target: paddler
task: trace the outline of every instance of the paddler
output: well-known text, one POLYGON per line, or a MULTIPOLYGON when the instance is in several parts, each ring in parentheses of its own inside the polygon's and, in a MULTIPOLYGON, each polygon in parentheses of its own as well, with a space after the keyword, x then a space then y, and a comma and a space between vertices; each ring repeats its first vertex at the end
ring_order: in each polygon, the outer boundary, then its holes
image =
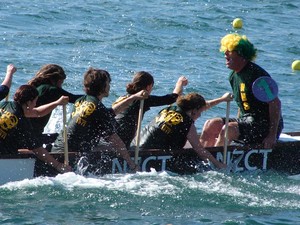
MULTIPOLYGON (((118 98, 114 104, 113 102, 113 106, 120 103, 128 98, 133 95, 145 89, 149 94, 148 98, 144 100, 144 103, 142 111, 143 116, 152 107, 162 106, 165 105, 169 105, 175 102, 177 98, 181 95, 183 91, 183 87, 187 85, 188 81, 186 77, 182 76, 179 77, 176 83, 172 93, 160 96, 156 95, 150 95, 152 91, 154 84, 154 79, 152 75, 148 72, 144 71, 138 71, 134 76, 131 82, 127 84, 126 88, 127 94, 118 98)), ((135 137, 138 125, 139 110, 140 106, 140 101, 133 101, 127 109, 117 115, 115 118, 117 122, 117 132, 120 137, 124 142, 128 149, 132 141, 135 137)))
MULTIPOLYGON (((109 73, 106 71, 101 69, 89 68, 85 73, 83 82, 86 95, 78 99, 77 100, 74 105, 71 116, 68 122, 68 135, 67 135, 69 151, 84 153, 88 153, 98 151, 101 139, 107 143, 107 149, 113 150, 124 159, 126 160, 131 170, 136 171, 140 170, 139 166, 132 161, 124 143, 118 135, 115 126, 115 115, 122 111, 134 101, 143 99, 148 97, 147 91, 143 90, 131 96, 121 103, 117 104, 112 108, 106 108, 102 102, 103 99, 109 95, 111 78, 109 73)), ((54 144, 52 152, 64 152, 63 135, 61 134, 54 144)))
POLYGON ((35 87, 28 85, 22 85, 17 90, 14 96, 14 101, 5 101, 0 103, 0 154, 18 154, 18 149, 29 149, 41 160, 50 165, 60 172, 68 172, 72 170, 71 167, 67 166, 59 162, 52 157, 47 150, 42 147, 43 144, 39 138, 34 133, 29 118, 43 116, 47 114, 52 110, 59 105, 63 105, 68 103, 68 96, 63 96, 54 102, 35 108, 38 97, 38 92, 35 87))
POLYGON ((217 169, 222 169, 226 168, 226 165, 216 159, 210 152, 203 148, 199 140, 196 127, 195 122, 201 115, 202 112, 222 102, 230 101, 232 97, 230 93, 226 93, 221 97, 213 100, 207 101, 198 93, 190 93, 186 95, 179 96, 176 102, 176 105, 172 105, 161 110, 158 114, 141 132, 140 145, 141 149, 182 149, 188 140, 193 149, 201 159, 207 162, 210 161, 217 169))
MULTIPOLYGON (((79 95, 73 94, 63 89, 62 86, 66 78, 65 70, 60 66, 56 64, 45 64, 37 71, 34 77, 30 80, 28 82, 29 85, 32 85, 37 88, 39 96, 38 95, 37 106, 43 105, 58 100, 62 96, 69 96, 69 103, 74 103, 78 98, 83 95, 79 95)), ((47 145, 47 149, 50 150, 52 146, 51 144, 57 139, 58 133, 47 134, 43 134, 45 127, 49 121, 51 116, 51 111, 47 115, 36 118, 30 118, 35 133, 43 140, 43 143, 47 145)))
MULTIPOLYGON (((229 79, 233 92, 234 98, 238 106, 238 118, 229 118, 228 129, 228 143, 234 140, 238 140, 248 144, 261 143, 267 148, 271 148, 276 142, 283 128, 283 120, 281 114, 281 103, 276 93, 271 92, 275 89, 276 83, 268 83, 270 76, 266 71, 252 61, 256 58, 256 50, 251 42, 244 36, 235 33, 224 36, 221 41, 220 51, 224 53, 227 67, 231 70, 229 79), (257 88, 253 89, 258 80, 262 81, 257 88), (269 98, 263 98, 267 92, 269 98), (260 80, 262 76, 265 80, 260 80)), ((224 144, 225 128, 225 118, 214 118, 206 121, 200 139, 202 145, 206 147, 215 146, 221 146, 224 144)))

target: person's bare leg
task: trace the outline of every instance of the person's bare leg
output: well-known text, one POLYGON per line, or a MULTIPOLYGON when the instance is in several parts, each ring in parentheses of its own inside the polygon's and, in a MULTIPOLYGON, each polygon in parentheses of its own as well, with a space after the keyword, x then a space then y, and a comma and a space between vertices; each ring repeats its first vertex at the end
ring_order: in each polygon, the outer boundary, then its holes
MULTIPOLYGON (((230 122, 228 125, 228 134, 227 132, 228 140, 228 146, 233 140, 238 139, 239 135, 240 135, 238 127, 238 123, 236 122, 230 122)), ((216 141, 214 146, 216 147, 219 146, 224 146, 225 138, 225 125, 224 125, 221 130, 216 141)))
POLYGON ((200 138, 200 142, 203 147, 211 147, 215 146, 216 141, 222 128, 224 124, 222 119, 220 118, 214 118, 206 121, 203 127, 202 132, 200 138))

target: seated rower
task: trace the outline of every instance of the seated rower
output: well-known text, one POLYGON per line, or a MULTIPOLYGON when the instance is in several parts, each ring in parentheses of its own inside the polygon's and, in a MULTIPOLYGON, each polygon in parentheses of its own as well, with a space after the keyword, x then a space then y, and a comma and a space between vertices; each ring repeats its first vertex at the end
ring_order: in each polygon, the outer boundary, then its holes
MULTIPOLYGON (((68 145, 69 151, 85 153, 93 152, 99 150, 99 144, 101 139, 103 139, 109 143, 109 148, 116 150, 119 155, 126 160, 131 170, 135 171, 139 171, 139 166, 134 163, 131 159, 124 143, 116 133, 114 116, 118 113, 126 108, 131 103, 136 100, 140 100, 147 97, 147 91, 141 91, 136 94, 131 96, 124 102, 115 105, 113 109, 106 108, 102 102, 102 98, 109 96, 110 84, 111 80, 110 75, 107 71, 99 69, 89 68, 84 75, 84 87, 86 94, 75 102, 71 116, 68 122, 68 145)), ((52 152, 62 152, 64 148, 63 137, 62 132, 54 144, 52 152)))
MULTIPOLYGON (((134 138, 136 134, 138 123, 139 111, 140 105, 140 101, 134 101, 125 111, 119 114, 115 117, 118 126, 117 131, 118 134, 128 148, 130 147, 130 144, 134 138)), ((181 95, 183 90, 183 86, 185 86, 188 84, 188 80, 183 76, 181 76, 176 83, 173 93, 161 96, 151 95, 146 99, 144 100, 143 115, 150 110, 150 107, 154 107, 172 104, 176 101, 177 97, 181 95)), ((135 75, 132 82, 128 83, 126 87, 127 94, 124 96, 118 98, 114 105, 123 101, 132 95, 137 93, 142 90, 146 90, 150 94, 152 91, 154 83, 154 78, 150 73, 143 71, 138 71, 135 75)))
POLYGON ((218 169, 226 168, 226 165, 219 161, 208 151, 203 148, 199 140, 196 128, 194 124, 196 120, 200 117, 202 112, 222 102, 231 100, 231 95, 228 93, 224 94, 222 97, 212 100, 206 102, 202 96, 196 93, 190 93, 183 96, 179 96, 176 102, 177 105, 168 107, 161 110, 154 120, 147 125, 141 132, 140 143, 140 147, 144 149, 182 149, 188 140, 194 150, 202 160, 212 162, 218 169))
MULTIPOLYGON (((76 95, 69 92, 63 89, 62 86, 66 77, 64 70, 61 66, 54 64, 45 64, 37 71, 35 75, 27 84, 34 86, 38 91, 38 95, 37 106, 43 105, 58 100, 62 96, 69 96, 69 103, 74 103, 78 98, 83 95, 76 95)), ((34 130, 39 137, 43 142, 44 144, 48 144, 53 143, 56 139, 58 135, 57 133, 49 134, 43 134, 45 126, 46 126, 50 119, 52 110, 47 115, 36 118, 30 118, 34 130)), ((47 145, 47 149, 52 147, 51 145, 47 145)))
MULTIPOLYGON (((246 144, 256 144, 260 143, 264 145, 264 148, 272 148, 277 141, 284 126, 281 110, 281 102, 278 96, 268 101, 262 100, 255 95, 255 85, 256 81, 264 77, 271 78, 268 72, 253 62, 256 57, 257 50, 247 37, 235 33, 224 36, 221 41, 220 51, 224 53, 226 65, 230 70, 229 80, 236 103, 238 107, 238 113, 236 118, 229 118, 227 134, 228 144, 234 141, 242 142, 246 144)), ((204 124, 200 139, 201 144, 206 147, 219 146, 223 146, 225 138, 226 123, 225 118, 218 117, 207 120, 204 124)), ((271 88, 264 83, 259 87, 262 97, 266 91, 267 96, 273 96, 271 88)))
POLYGON ((37 158, 52 166, 60 172, 67 172, 72 170, 71 167, 65 165, 54 159, 42 145, 38 137, 34 135, 30 121, 28 118, 42 116, 47 114, 56 107, 68 103, 68 97, 64 96, 53 102, 39 107, 35 107, 38 96, 38 92, 35 87, 28 85, 22 85, 17 90, 14 96, 14 101, 10 102, 6 101, 0 103, 0 154, 17 154, 19 149, 30 149, 37 157, 37 158))

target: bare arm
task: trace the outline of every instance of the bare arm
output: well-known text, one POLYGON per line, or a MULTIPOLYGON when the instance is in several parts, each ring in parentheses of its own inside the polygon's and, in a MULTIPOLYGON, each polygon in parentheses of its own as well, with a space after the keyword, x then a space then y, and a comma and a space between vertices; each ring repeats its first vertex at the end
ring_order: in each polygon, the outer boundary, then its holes
POLYGON ((122 112, 127 109, 130 105, 132 103, 136 100, 139 100, 148 98, 149 93, 145 90, 141 90, 141 91, 135 94, 131 95, 123 100, 115 103, 113 104, 112 108, 114 111, 114 112, 116 115, 122 112))
POLYGON ((213 163, 216 167, 220 169, 222 168, 226 168, 226 165, 216 159, 210 152, 203 148, 199 140, 196 129, 195 125, 192 125, 189 131, 187 138, 194 150, 198 155, 200 158, 206 161, 208 160, 213 163))
POLYGON ((64 105, 68 103, 69 97, 65 96, 62 96, 57 100, 53 102, 43 105, 40 106, 27 111, 27 109, 24 113, 26 117, 42 117, 52 112, 52 110, 56 108, 59 105, 64 105))
POLYGON ((180 76, 178 80, 173 91, 173 93, 180 95, 181 95, 183 91, 183 87, 187 85, 188 83, 187 77, 186 79, 184 76, 180 76))
POLYGON ((212 107, 213 107, 222 102, 228 101, 232 101, 233 97, 231 93, 225 93, 223 96, 215 99, 206 101, 205 111, 206 110, 207 110, 212 107))
POLYGON ((121 139, 117 134, 114 134, 109 137, 109 141, 111 145, 111 147, 113 147, 122 158, 126 160, 130 168, 135 171, 139 171, 139 166, 134 163, 130 157, 130 156, 126 147, 124 143, 121 139))
POLYGON ((277 97, 276 99, 270 102, 269 101, 269 106, 270 124, 268 136, 264 139, 263 143, 265 148, 270 148, 274 145, 276 141, 276 137, 279 123, 281 111, 281 102, 277 97))
POLYGON ((9 89, 11 86, 13 75, 17 70, 17 68, 12 64, 10 64, 7 66, 6 75, 2 83, 2 85, 4 85, 8 87, 9 89))
POLYGON ((67 172, 71 172, 72 170, 73 169, 69 166, 66 166, 62 163, 59 162, 51 156, 47 150, 42 147, 37 148, 32 150, 37 157, 39 159, 50 165, 51 165, 58 171, 62 173, 67 172))

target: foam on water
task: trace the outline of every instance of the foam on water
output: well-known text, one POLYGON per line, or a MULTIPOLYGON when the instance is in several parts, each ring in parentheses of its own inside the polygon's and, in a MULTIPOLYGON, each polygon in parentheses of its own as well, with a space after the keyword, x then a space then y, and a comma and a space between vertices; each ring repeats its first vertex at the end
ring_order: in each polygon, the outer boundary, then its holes
MULTIPOLYGON (((213 171, 207 172, 194 176, 179 176, 165 172, 157 172, 153 170, 150 172, 139 172, 135 174, 124 174, 106 175, 101 177, 91 176, 85 177, 72 172, 58 175, 55 177, 38 177, 33 179, 7 183, 1 186, 1 189, 15 190, 36 188, 43 187, 59 187, 64 189, 69 192, 75 189, 80 189, 84 190, 91 189, 96 189, 110 191, 118 191, 146 198, 165 196, 169 196, 172 198, 179 195, 185 195, 190 192, 196 193, 200 196, 218 196, 222 199, 228 199, 229 202, 224 204, 236 204, 245 207, 296 208, 300 208, 300 200, 296 198, 290 198, 293 196, 300 197, 299 183, 290 184, 286 185, 284 181, 288 181, 288 177, 284 177, 272 175, 269 176, 264 174, 260 175, 226 174, 213 171)), ((190 198, 193 196, 185 196, 190 198)))
MULTIPOLYGON (((55 205, 56 210, 51 209, 48 213, 64 212, 67 202, 73 202, 72 210, 80 208, 84 211, 92 205, 100 210, 103 218, 111 220, 118 219, 107 212, 108 209, 115 210, 124 216, 124 212, 130 209, 134 212, 134 219, 139 214, 155 220, 162 217, 170 219, 168 221, 195 220, 191 218, 201 218, 205 221, 213 221, 217 219, 211 216, 211 210, 218 210, 218 222, 221 216, 227 221, 239 221, 238 217, 245 222, 252 213, 257 216, 252 221, 263 220, 259 215, 272 215, 273 219, 280 219, 278 212, 288 211, 292 216, 295 210, 300 210, 300 200, 299 181, 287 182, 289 178, 272 173, 252 174, 226 174, 212 171, 192 176, 180 176, 166 172, 157 172, 153 170, 149 172, 142 172, 134 174, 126 174, 106 175, 101 177, 91 176, 86 177, 72 173, 61 174, 55 177, 42 177, 10 183, 0 186, 0 193, 3 205, 8 205, 12 198, 16 198, 23 202, 29 207, 30 199, 43 200, 42 208, 47 208, 49 204, 55 205), (232 220, 233 215, 236 219, 232 220)), ((291 220, 296 220, 296 215, 291 220)), ((75 217, 80 216, 76 212, 75 217)))

